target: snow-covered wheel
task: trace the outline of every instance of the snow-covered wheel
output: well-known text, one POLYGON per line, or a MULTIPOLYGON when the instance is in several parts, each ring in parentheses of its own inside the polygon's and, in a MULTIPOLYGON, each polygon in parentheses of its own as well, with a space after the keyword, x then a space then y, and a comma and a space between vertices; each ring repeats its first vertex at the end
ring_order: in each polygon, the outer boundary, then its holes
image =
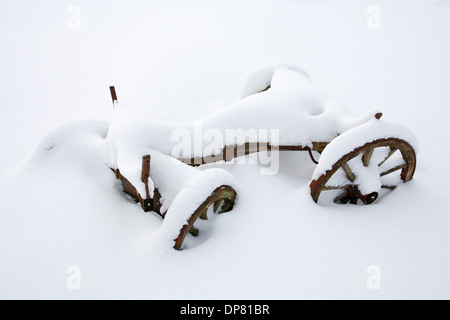
POLYGON ((177 238, 175 240, 174 249, 179 250, 181 249, 184 240, 188 233, 190 233, 195 236, 200 232, 195 228, 194 224, 198 218, 203 219, 207 219, 207 213, 210 206, 214 206, 213 207, 214 212, 219 213, 227 212, 232 210, 236 196, 236 191, 232 187, 223 185, 217 188, 214 191, 195 211, 188 220, 186 224, 182 227, 177 238))
POLYGON ((377 200, 381 189, 394 190, 400 183, 410 181, 414 175, 416 164, 416 155, 413 146, 404 139, 399 138, 397 133, 395 137, 379 138, 355 147, 351 151, 339 157, 330 168, 324 170, 329 164, 320 166, 322 161, 329 162, 328 156, 345 142, 348 144, 354 134, 359 134, 358 140, 368 132, 368 136, 374 136, 374 131, 370 128, 356 128, 355 132, 345 132, 342 139, 336 138, 325 148, 318 165, 313 175, 313 179, 310 184, 311 195, 314 201, 318 202, 320 197, 324 197, 328 200, 332 200, 336 203, 348 203, 357 204, 359 198, 364 204, 370 204, 377 200))

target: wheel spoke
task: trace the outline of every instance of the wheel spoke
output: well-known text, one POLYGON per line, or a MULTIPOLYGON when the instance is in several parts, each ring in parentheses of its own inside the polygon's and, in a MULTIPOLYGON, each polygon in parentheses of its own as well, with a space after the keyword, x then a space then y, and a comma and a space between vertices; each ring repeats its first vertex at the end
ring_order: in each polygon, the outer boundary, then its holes
POLYGON ((234 202, 225 200, 221 208, 220 214, 221 213, 226 212, 232 209, 230 208, 233 208, 234 202))
POLYGON ((383 161, 378 164, 379 167, 385 163, 398 149, 396 148, 390 147, 390 150, 388 154, 383 161))
POLYGON ((342 164, 342 167, 347 176, 351 182, 354 182, 355 178, 356 178, 354 174, 346 162, 342 164))
POLYGON ((199 230, 197 228, 193 227, 191 227, 190 231, 189 229, 189 233, 190 233, 194 236, 198 236, 199 230))
POLYGON ((380 176, 384 176, 391 173, 396 171, 407 167, 406 163, 401 165, 397 166, 381 173, 380 176))
POLYGON ((223 199, 219 199, 221 200, 218 200, 214 202, 214 206, 213 211, 216 212, 217 212, 217 211, 222 203, 223 201, 223 199))
POLYGON ((207 215, 208 207, 209 206, 205 207, 199 216, 199 218, 203 220, 207 220, 207 215))
POLYGON ((343 199, 343 198, 348 197, 348 193, 346 192, 344 192, 342 193, 336 197, 334 198, 333 202, 336 203, 337 203, 343 199))
POLYGON ((365 167, 367 167, 368 166, 372 156, 374 149, 369 149, 369 150, 363 153, 362 160, 365 167))

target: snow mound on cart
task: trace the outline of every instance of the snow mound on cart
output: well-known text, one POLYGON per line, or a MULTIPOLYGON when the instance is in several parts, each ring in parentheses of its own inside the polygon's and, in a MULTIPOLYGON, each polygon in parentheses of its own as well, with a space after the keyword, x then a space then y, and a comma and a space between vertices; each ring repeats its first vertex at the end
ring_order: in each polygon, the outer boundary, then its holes
POLYGON ((266 89, 272 85, 272 79, 276 70, 283 68, 287 69, 300 74, 307 78, 307 79, 311 80, 309 74, 303 69, 295 65, 287 63, 278 63, 257 68, 246 75, 244 82, 241 89, 241 93, 240 97, 242 99, 256 93, 258 93, 266 89))
MULTIPOLYGON (((117 106, 108 133, 107 140, 110 150, 110 157, 107 161, 112 168, 119 168, 123 175, 144 195, 144 190, 140 180, 141 158, 152 149, 157 150, 166 155, 186 159, 218 155, 225 146, 242 145, 246 143, 267 142, 275 146, 306 146, 311 147, 313 142, 329 142, 341 134, 372 119, 376 111, 371 111, 359 118, 355 118, 350 115, 314 85, 306 72, 297 66, 281 63, 260 68, 251 72, 248 76, 242 88, 242 99, 197 121, 182 123, 163 121, 131 112, 121 106, 117 106), (270 90, 255 94, 269 85, 270 90)), ((151 193, 154 187, 150 180, 151 193)))

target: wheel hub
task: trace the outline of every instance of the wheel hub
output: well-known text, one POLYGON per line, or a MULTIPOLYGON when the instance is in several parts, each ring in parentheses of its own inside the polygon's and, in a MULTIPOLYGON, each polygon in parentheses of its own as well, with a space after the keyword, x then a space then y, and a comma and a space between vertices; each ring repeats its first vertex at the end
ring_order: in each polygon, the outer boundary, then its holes
POLYGON ((343 197, 340 198, 340 202, 344 204, 346 204, 349 202, 356 205, 359 198, 363 203, 367 204, 365 205, 371 204, 377 200, 378 196, 378 192, 374 192, 364 195, 362 194, 356 186, 350 186, 347 190, 347 194, 343 197))

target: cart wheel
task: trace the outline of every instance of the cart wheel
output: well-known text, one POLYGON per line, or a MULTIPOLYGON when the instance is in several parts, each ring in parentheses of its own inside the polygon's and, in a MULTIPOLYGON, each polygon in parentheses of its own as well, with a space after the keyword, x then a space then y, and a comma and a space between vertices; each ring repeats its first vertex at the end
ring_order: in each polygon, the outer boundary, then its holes
POLYGON ((319 196, 325 191, 332 193, 331 198, 336 203, 348 203, 357 204, 359 198, 364 204, 370 204, 377 200, 381 188, 393 190, 396 186, 402 182, 406 182, 412 179, 416 165, 416 156, 413 147, 407 142, 401 139, 395 138, 384 138, 369 142, 357 148, 340 158, 330 169, 310 183, 311 195, 315 202, 319 201, 319 196))
POLYGON ((207 219, 207 212, 209 207, 213 205, 214 212, 221 213, 231 211, 233 207, 236 196, 236 191, 232 187, 228 186, 222 186, 215 189, 213 193, 203 202, 191 216, 185 225, 182 227, 178 236, 174 241, 175 241, 174 249, 180 250, 184 240, 188 233, 190 233, 195 236, 198 234, 198 230, 194 226, 195 221, 199 218, 202 219, 207 219))

